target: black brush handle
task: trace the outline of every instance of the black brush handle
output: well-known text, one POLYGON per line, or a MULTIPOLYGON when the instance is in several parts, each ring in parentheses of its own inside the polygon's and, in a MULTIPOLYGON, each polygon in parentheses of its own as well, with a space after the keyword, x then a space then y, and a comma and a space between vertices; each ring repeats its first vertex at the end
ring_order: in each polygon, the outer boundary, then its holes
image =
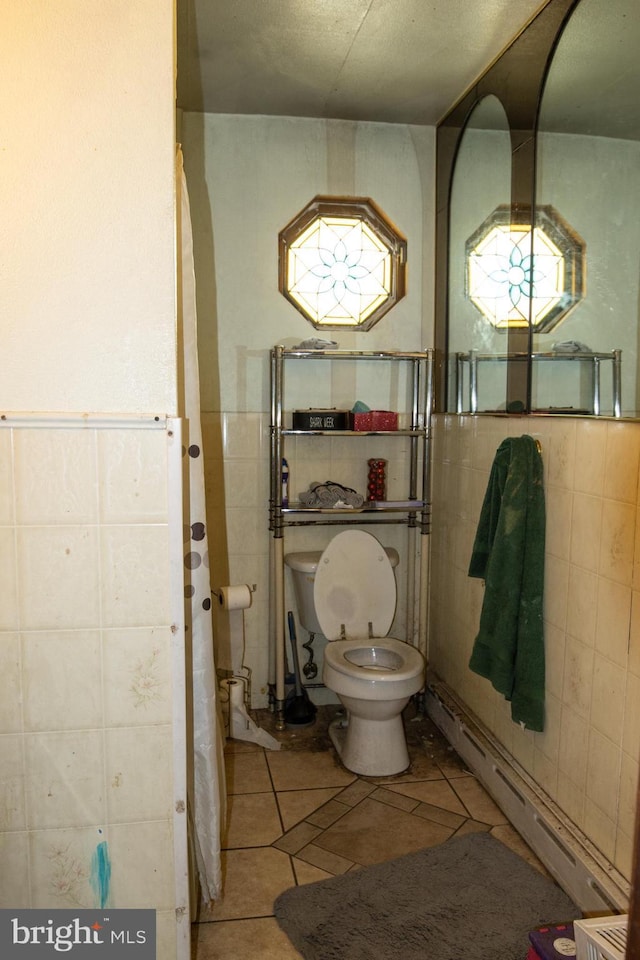
POLYGON ((287 615, 290 639, 291 641, 294 670, 295 690, 296 696, 302 696, 302 689, 300 675, 300 670, 295 623, 294 616, 292 611, 288 611, 287 615))

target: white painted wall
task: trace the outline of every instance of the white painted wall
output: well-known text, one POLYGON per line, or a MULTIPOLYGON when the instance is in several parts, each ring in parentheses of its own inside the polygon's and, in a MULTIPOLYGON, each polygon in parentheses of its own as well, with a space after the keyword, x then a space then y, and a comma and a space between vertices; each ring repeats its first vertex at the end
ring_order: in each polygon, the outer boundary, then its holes
POLYGON ((2 142, 0 152, 0 309, 3 331, 0 409, 14 410, 175 413, 176 407, 174 224, 174 69, 173 0, 111 0, 88 4, 80 0, 35 1, 3 4, 0 38, 2 142))
POLYGON ((291 344, 318 333, 278 291, 278 232, 317 194, 371 196, 408 239, 408 295, 368 334, 339 333, 340 347, 358 349, 419 349, 432 340, 433 202, 435 129, 431 128, 293 118, 183 114, 181 131, 194 225, 201 361, 203 374, 203 410, 258 411, 268 410, 268 348, 287 339, 291 344), (423 278, 429 287, 423 295, 423 278))
MULTIPOLYGON (((368 333, 327 332, 346 350, 419 350, 433 342, 435 128, 277 117, 183 114, 181 132, 191 202, 198 295, 199 346, 213 586, 245 582, 258 584, 251 608, 245 612, 246 663, 252 671, 252 705, 267 704, 269 612, 269 349, 277 343, 294 344, 319 334, 278 291, 278 232, 317 194, 370 196, 408 239, 408 295, 368 333)), ((390 441, 370 453, 362 441, 331 440, 321 444, 301 441, 289 447, 292 498, 312 480, 335 479, 361 491, 366 490, 366 457, 388 456, 390 480, 398 498, 405 480, 406 451, 390 441)), ((396 409, 403 390, 377 365, 364 376, 329 362, 319 371, 302 364, 287 373, 287 406, 352 405, 356 398, 381 408, 396 409)), ((286 550, 316 549, 330 538, 330 527, 288 530, 286 550)), ((404 621, 403 590, 406 562, 403 528, 384 527, 383 542, 399 549, 402 559, 398 573, 400 627, 404 621)), ((286 608, 295 610, 288 576, 286 608)), ((321 663, 321 641, 316 644, 316 662, 321 663)), ((218 643, 226 626, 221 622, 217 631, 218 643)))

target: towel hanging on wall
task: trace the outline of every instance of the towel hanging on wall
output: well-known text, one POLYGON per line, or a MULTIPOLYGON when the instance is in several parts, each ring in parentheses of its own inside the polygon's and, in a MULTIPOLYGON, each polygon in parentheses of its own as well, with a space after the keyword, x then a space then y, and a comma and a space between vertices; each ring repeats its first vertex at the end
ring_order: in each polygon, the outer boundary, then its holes
POLYGON ((543 731, 545 674, 543 615, 544 556, 545 548, 545 509, 542 460, 538 446, 532 437, 525 435, 518 438, 507 438, 498 447, 481 511, 468 572, 469 576, 485 579, 485 590, 479 628, 469 664, 470 669, 489 680, 495 689, 511 702, 511 719, 534 731, 543 731))

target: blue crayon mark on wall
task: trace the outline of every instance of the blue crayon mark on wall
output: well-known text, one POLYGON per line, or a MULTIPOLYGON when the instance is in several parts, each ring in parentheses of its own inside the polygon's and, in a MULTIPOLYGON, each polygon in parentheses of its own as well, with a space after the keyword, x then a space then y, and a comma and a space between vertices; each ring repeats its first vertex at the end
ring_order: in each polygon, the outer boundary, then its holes
POLYGON ((97 899, 97 906, 103 908, 108 905, 108 901, 110 889, 111 867, 108 850, 107 841, 102 841, 97 846, 92 858, 91 883, 97 899))

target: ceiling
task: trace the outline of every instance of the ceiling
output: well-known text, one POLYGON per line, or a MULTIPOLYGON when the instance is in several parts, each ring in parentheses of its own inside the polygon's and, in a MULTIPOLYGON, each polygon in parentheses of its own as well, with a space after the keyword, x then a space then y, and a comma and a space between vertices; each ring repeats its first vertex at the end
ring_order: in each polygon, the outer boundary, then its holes
POLYGON ((185 111, 289 116, 435 125, 548 0, 178 0, 178 106, 185 111))

